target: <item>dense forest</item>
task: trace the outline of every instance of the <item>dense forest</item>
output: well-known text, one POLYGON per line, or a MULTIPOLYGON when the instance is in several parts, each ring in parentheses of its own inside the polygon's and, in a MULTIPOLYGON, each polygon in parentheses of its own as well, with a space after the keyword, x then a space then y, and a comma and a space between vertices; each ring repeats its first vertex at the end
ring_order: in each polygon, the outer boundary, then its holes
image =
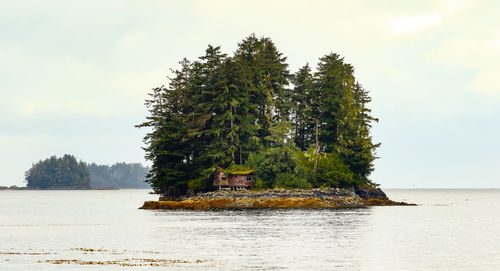
POLYGON ((148 120, 136 126, 150 128, 144 139, 146 158, 152 162, 152 169, 146 178, 156 193, 173 196, 183 195, 189 191, 204 191, 212 189, 212 175, 217 168, 229 170, 254 169, 256 174, 256 188, 260 188, 369 187, 377 186, 368 178, 372 172, 378 144, 373 143, 370 133, 371 123, 376 121, 367 105, 371 99, 367 92, 354 77, 354 68, 336 53, 330 53, 320 58, 315 71, 307 64, 294 73, 289 70, 286 58, 269 38, 251 35, 240 42, 232 57, 220 51, 220 47, 208 46, 204 55, 193 61, 183 59, 167 85, 154 88, 145 103, 149 110, 148 120))
POLYGON ((138 163, 116 163, 111 166, 105 165, 97 165, 94 163, 88 164, 77 160, 74 156, 66 154, 61 159, 54 156, 36 163, 25 173, 25 177, 28 188, 43 189, 83 189, 113 187, 118 188, 150 188, 150 185, 145 182, 145 177, 150 168, 145 167, 138 163))
POLYGON ((150 188, 150 185, 145 182, 145 177, 149 170, 149 168, 145 167, 138 163, 116 163, 110 166, 106 165, 98 165, 94 163, 86 164, 90 175, 91 183, 93 188, 115 187, 118 188, 150 188))
POLYGON ((61 159, 54 156, 36 163, 25 173, 25 177, 28 188, 45 189, 88 189, 91 185, 90 176, 86 166, 82 161, 78 162, 74 156, 70 155, 64 155, 61 159))

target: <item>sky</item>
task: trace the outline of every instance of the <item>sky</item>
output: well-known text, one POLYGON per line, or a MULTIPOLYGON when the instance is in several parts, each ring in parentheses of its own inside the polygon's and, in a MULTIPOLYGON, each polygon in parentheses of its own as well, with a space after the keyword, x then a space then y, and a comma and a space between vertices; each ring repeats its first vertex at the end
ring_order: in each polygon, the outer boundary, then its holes
POLYGON ((497 17, 500 1, 445 1, 441 0, 397 1, 283 1, 262 0, 243 1, 221 0, 183 1, 93 1, 12 1, 0 0, 0 185, 24 185, 24 173, 33 163, 54 155, 73 154, 80 160, 102 164, 121 162, 139 162, 145 164, 142 139, 146 131, 133 127, 145 119, 147 112, 143 102, 152 88, 168 83, 168 76, 182 58, 195 59, 203 54, 208 45, 221 46, 222 51, 229 54, 235 51, 237 43, 252 33, 271 38, 285 56, 293 73, 307 63, 314 67, 321 56, 332 52, 337 53, 355 67, 355 77, 372 95, 371 109, 374 116, 381 120, 372 129, 374 142, 382 142, 371 178, 383 188, 500 188, 500 22, 497 17))

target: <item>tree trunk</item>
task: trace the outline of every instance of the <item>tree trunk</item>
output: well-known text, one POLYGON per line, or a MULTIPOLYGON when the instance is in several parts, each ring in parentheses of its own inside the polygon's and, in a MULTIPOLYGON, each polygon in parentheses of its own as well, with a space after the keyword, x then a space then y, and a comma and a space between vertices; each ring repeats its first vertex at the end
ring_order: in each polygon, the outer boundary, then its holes
POLYGON ((234 145, 233 127, 233 109, 232 104, 230 104, 230 108, 231 114, 230 123, 231 143, 231 149, 232 161, 235 162, 235 155, 233 147, 234 145))
POLYGON ((315 132, 315 156, 314 169, 314 173, 316 173, 318 160, 319 144, 318 133, 318 129, 319 123, 318 119, 316 119, 315 132))

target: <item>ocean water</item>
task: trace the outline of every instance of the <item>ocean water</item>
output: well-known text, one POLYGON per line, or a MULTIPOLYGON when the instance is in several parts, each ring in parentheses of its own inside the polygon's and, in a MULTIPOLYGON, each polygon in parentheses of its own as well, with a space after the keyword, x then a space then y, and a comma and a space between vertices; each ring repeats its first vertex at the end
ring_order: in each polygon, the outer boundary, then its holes
POLYGON ((385 191, 393 200, 412 202, 420 205, 412 207, 398 206, 343 210, 253 210, 231 211, 155 211, 138 209, 145 200, 155 200, 157 196, 148 194, 147 190, 92 191, 0 191, 0 270, 236 270, 476 270, 500 270, 500 190, 389 190, 385 191))

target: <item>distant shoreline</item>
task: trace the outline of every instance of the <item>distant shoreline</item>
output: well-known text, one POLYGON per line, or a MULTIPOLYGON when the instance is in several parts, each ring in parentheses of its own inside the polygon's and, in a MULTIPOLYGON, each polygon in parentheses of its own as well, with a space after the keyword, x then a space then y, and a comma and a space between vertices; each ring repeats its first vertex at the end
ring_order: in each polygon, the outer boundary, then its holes
POLYGON ((39 188, 21 187, 13 186, 8 187, 6 186, 0 186, 0 190, 120 190, 120 188, 113 187, 95 188, 49 188, 45 189, 39 188))

